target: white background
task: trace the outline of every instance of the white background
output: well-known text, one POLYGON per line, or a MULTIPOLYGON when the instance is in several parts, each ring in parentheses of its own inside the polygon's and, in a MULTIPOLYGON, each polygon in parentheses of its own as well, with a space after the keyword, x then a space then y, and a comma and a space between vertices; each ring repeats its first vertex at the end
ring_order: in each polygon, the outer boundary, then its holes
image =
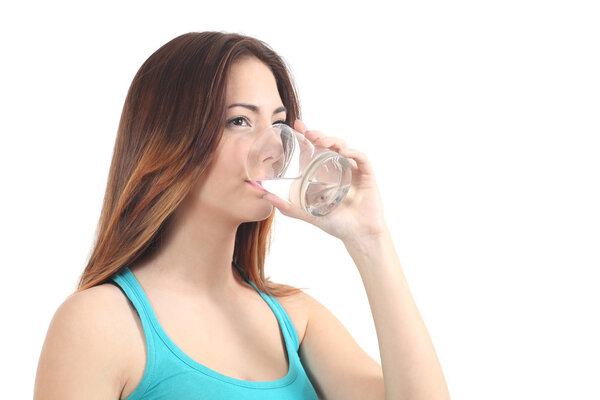
MULTIPOLYGON (((457 1, 401 2, 394 6, 381 2, 176 2, 103 3, 40 1, 2 7, 0 14, 1 67, 0 79, 1 267, 3 282, 1 293, 2 398, 31 398, 38 357, 50 319, 59 305, 73 290, 87 260, 100 210, 120 114, 129 84, 145 59, 170 39, 190 31, 217 30, 248 34, 267 42, 290 64, 299 90, 304 120, 310 128, 345 139, 349 146, 364 151, 374 165, 383 199, 385 212, 405 274, 434 342, 454 399, 600 399, 600 211, 600 15, 593 1, 457 1)), ((316 228, 278 213, 272 252, 266 268, 274 280, 302 287, 328 307, 372 357, 380 361, 377 339, 366 295, 356 268, 340 242, 316 228)))

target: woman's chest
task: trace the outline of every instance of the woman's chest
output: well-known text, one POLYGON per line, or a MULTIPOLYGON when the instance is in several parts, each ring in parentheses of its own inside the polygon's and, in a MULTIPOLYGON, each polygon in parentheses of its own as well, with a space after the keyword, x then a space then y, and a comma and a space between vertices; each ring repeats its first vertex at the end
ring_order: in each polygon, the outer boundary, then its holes
MULTIPOLYGON (((209 307, 196 304, 175 303, 165 299, 156 300, 152 306, 163 331, 176 346, 191 359, 205 367, 232 378, 250 381, 269 381, 281 379, 288 373, 289 365, 286 344, 279 322, 270 306, 259 296, 248 298, 232 307, 209 307)), ((134 390, 142 379, 146 365, 146 354, 145 343, 139 345, 132 349, 127 368, 125 384, 123 390, 124 398, 134 390)), ((306 310, 297 303, 284 298, 279 300, 293 324, 301 343, 306 327, 307 321, 306 310)), ((137 334, 144 337, 142 328, 138 321, 137 334)))

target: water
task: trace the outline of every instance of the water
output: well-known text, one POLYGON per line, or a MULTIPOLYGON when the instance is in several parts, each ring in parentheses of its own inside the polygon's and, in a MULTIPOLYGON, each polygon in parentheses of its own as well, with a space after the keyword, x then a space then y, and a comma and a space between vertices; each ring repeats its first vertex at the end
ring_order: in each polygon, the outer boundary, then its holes
POLYGON ((268 191, 276 195, 305 210, 315 216, 322 216, 327 214, 337 206, 349 190, 350 184, 341 186, 336 183, 313 181, 302 182, 305 179, 301 178, 283 178, 259 181, 263 187, 268 191))
POLYGON ((276 195, 282 198, 291 202, 290 196, 289 196, 292 186, 299 187, 301 178, 280 178, 276 179, 270 179, 258 181, 267 191, 276 195))

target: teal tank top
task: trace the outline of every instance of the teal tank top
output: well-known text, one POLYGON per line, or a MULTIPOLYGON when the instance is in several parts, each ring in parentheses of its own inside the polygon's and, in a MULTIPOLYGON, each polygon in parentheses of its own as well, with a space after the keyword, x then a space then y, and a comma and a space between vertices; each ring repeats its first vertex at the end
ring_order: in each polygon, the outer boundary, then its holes
POLYGON ((319 399, 302 365, 298 354, 299 342, 294 326, 280 303, 274 298, 259 290, 256 286, 243 272, 240 267, 234 264, 242 274, 246 281, 253 286, 274 312, 284 337, 289 363, 289 370, 285 377, 272 381, 247 381, 233 378, 217 372, 197 362, 183 352, 167 335, 159 323, 145 294, 134 275, 128 267, 111 277, 122 289, 137 311, 141 321, 145 337, 147 352, 145 372, 139 384, 127 400, 150 399, 154 400, 163 399, 194 400, 209 399, 213 400, 238 399, 284 400, 289 399, 319 399))

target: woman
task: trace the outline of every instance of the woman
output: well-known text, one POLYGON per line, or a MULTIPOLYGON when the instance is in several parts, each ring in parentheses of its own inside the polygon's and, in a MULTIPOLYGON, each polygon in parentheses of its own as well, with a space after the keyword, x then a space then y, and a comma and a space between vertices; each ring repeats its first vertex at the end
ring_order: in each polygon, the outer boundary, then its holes
POLYGON ((301 120, 295 89, 283 61, 264 43, 242 35, 206 32, 181 35, 158 49, 140 68, 129 90, 121 118, 95 245, 77 290, 58 309, 50 325, 39 362, 35 391, 35 399, 316 399, 395 399, 448 398, 447 388, 432 343, 408 289, 385 222, 373 171, 365 155, 348 148, 343 141, 307 129, 301 120), (383 367, 367 355, 339 322, 323 305, 301 290, 265 279, 263 266, 275 206, 286 216, 303 219, 343 241, 362 277, 374 317, 383 367), (335 211, 324 217, 311 217, 272 195, 267 195, 245 181, 246 132, 267 127, 277 122, 287 122, 313 142, 333 149, 352 160, 353 182, 347 197, 335 211))

